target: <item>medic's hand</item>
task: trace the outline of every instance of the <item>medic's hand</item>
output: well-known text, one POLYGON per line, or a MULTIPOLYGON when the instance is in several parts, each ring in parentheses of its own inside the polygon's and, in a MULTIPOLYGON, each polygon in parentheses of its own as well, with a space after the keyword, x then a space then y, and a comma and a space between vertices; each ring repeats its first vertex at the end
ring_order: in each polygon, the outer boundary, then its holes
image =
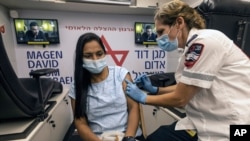
POLYGON ((142 82, 141 78, 146 76, 146 74, 143 74, 139 76, 134 80, 134 84, 135 82, 137 84, 142 82))
POLYGON ((151 93, 149 94, 157 94, 158 92, 158 87, 154 86, 152 86, 151 82, 147 75, 145 74, 144 74, 140 76, 136 79, 135 78, 135 83, 138 84, 138 85, 143 87, 143 89, 149 92, 151 93))
POLYGON ((146 94, 138 88, 136 84, 133 83, 126 79, 125 80, 127 84, 126 89, 126 94, 132 98, 133 99, 143 104, 145 104, 146 100, 147 94, 146 94))

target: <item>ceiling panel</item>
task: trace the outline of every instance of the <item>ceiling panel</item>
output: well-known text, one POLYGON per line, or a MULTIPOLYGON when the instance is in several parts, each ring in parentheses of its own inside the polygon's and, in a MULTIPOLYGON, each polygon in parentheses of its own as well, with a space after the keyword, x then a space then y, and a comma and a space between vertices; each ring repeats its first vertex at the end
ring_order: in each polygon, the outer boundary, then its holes
MULTIPOLYGON (((156 3, 162 4, 171 0, 0 0, 0 5, 2 5, 10 9, 11 10, 19 9, 40 10, 64 11, 90 12, 91 13, 100 13, 121 14, 143 15, 153 15, 155 11, 156 5, 156 3), (133 2, 134 6, 130 6, 130 1, 133 2), (58 1, 67 1, 64 3, 58 3, 58 1)), ((182 0, 188 3, 193 7, 199 4, 202 0, 182 0)))
POLYGON ((62 11, 74 11, 81 12, 100 13, 104 13, 123 14, 144 15, 153 15, 153 14, 155 10, 154 9, 142 8, 132 8, 131 9, 129 5, 123 5, 125 4, 120 5, 93 3, 74 2, 58 3, 45 1, 37 0, 33 1, 29 0, 0 0, 0 5, 2 5, 10 9, 10 10, 21 9, 39 10, 43 10, 62 11))

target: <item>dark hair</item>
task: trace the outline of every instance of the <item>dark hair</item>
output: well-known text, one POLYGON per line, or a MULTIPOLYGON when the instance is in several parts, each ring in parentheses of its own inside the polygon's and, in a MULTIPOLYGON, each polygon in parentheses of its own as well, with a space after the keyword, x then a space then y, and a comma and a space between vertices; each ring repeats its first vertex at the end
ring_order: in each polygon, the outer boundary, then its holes
POLYGON ((99 36, 93 33, 86 33, 82 35, 78 39, 75 52, 76 57, 75 58, 75 63, 74 78, 75 92, 76 96, 75 103, 75 117, 78 118, 82 117, 83 116, 87 117, 86 115, 87 99, 87 95, 89 87, 91 87, 91 74, 89 71, 82 67, 83 61, 83 49, 86 43, 87 43, 94 40, 98 42, 102 48, 105 54, 106 54, 106 51, 101 39, 99 36))
POLYGON ((151 25, 147 25, 146 28, 147 29, 152 29, 151 25))
POLYGON ((30 27, 34 26, 38 26, 39 25, 35 22, 31 22, 30 25, 30 27))

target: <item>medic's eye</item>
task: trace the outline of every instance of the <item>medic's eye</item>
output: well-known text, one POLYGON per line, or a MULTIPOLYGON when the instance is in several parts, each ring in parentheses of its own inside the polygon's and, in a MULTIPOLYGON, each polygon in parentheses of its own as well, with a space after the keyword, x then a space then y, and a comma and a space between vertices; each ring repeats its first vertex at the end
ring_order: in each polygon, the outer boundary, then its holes
POLYGON ((163 33, 164 29, 160 30, 157 31, 157 36, 160 37, 163 33))

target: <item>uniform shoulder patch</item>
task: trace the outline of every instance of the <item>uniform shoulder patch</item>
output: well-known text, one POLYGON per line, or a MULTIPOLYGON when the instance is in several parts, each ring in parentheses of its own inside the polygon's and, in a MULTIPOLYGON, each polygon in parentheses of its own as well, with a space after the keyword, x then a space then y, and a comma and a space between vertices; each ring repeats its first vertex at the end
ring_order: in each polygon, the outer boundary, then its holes
POLYGON ((186 57, 184 65, 188 68, 190 68, 194 66, 194 65, 197 61, 202 53, 204 46, 204 45, 199 43, 195 43, 191 45, 188 50, 186 54, 186 57))

